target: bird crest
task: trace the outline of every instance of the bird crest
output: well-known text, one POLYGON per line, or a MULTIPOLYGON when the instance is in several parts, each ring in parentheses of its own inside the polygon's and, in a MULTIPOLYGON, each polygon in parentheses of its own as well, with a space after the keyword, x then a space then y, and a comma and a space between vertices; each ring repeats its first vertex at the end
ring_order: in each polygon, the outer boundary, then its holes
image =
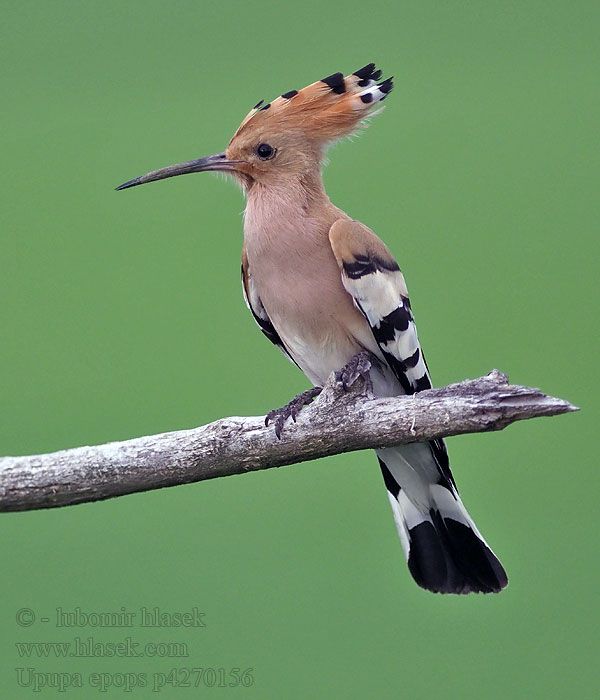
POLYGON ((349 75, 344 77, 342 73, 335 73, 309 85, 301 90, 292 90, 267 103, 262 100, 248 113, 232 138, 232 142, 244 132, 265 129, 274 130, 299 131, 321 142, 328 142, 348 135, 354 131, 361 122, 374 113, 372 108, 387 97, 393 86, 392 77, 380 81, 382 72, 371 63, 349 75))

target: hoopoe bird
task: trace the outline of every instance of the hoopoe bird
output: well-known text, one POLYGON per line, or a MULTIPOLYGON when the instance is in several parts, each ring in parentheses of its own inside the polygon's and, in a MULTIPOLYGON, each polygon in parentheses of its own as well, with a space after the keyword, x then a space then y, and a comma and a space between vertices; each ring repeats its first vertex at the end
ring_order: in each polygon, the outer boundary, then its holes
MULTIPOLYGON (((322 180, 322 165, 328 145, 356 130, 393 89, 392 78, 381 80, 381 71, 372 63, 347 76, 337 72, 300 90, 292 90, 268 103, 259 102, 242 121, 224 152, 157 170, 122 184, 118 190, 182 174, 215 171, 229 174, 241 185, 246 197, 242 259, 242 281, 245 300, 260 330, 303 372, 315 387, 281 410, 269 413, 279 432, 285 419, 316 395, 332 371, 347 379, 367 370, 375 395, 382 397, 413 393, 433 387, 419 340, 403 274, 385 244, 365 225, 351 218, 328 199, 322 180)), ((377 450, 378 460, 409 570, 418 585, 430 591, 444 593, 500 592, 508 583, 506 573, 464 507, 451 472, 444 440, 439 439, 377 450)))

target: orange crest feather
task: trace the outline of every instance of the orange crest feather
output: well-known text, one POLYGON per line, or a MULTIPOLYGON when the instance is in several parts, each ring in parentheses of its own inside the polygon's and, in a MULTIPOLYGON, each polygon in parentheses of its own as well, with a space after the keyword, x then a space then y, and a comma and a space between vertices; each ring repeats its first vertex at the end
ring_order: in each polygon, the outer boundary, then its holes
POLYGON ((284 130, 297 130, 309 134, 322 143, 349 135, 366 118, 373 107, 387 97, 393 86, 392 77, 379 82, 382 72, 376 69, 373 62, 359 70, 345 77, 340 73, 333 74, 298 91, 293 90, 264 105, 261 100, 250 112, 241 123, 233 138, 249 128, 284 130))

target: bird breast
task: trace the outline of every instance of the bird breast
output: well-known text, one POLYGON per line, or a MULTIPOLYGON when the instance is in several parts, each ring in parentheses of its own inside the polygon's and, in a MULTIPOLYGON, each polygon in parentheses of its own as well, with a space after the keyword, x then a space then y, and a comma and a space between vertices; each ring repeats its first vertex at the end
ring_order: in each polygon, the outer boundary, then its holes
POLYGON ((340 272, 329 242, 328 232, 334 220, 345 214, 332 207, 333 211, 321 217, 309 216, 300 208, 285 211, 281 202, 271 212, 260 204, 250 202, 245 214, 244 241, 249 275, 272 324, 295 361, 314 384, 322 385, 331 371, 338 370, 363 348, 378 350, 367 323, 342 285, 340 272))

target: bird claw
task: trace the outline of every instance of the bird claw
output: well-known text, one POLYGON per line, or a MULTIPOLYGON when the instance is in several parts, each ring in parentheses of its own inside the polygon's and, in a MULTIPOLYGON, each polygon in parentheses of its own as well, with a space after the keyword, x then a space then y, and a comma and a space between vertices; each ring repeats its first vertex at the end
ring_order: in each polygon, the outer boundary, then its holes
POLYGON ((265 418, 265 427, 270 423, 274 423, 275 434, 278 439, 281 439, 281 433, 287 418, 291 418, 295 424, 297 417, 304 407, 312 402, 322 391, 322 387, 315 387, 299 394, 287 404, 280 408, 269 411, 265 418))
MULTIPOLYGON (((378 364, 377 358, 371 353, 367 351, 362 351, 356 355, 334 375, 337 382, 341 384, 344 391, 348 392, 358 379, 362 379, 368 392, 372 392, 372 384, 369 373, 373 365, 378 364)), ((298 416, 304 407, 312 402, 322 391, 322 387, 314 387, 298 395, 283 407, 269 411, 265 418, 265 426, 273 424, 277 439, 281 439, 281 435, 285 422, 289 417, 295 423, 298 416)))
POLYGON ((370 369, 376 361, 375 355, 367 351, 362 351, 356 355, 343 367, 334 375, 337 382, 340 383, 345 391, 349 391, 353 384, 361 377, 364 382, 367 390, 372 392, 372 383, 370 377, 370 369))

